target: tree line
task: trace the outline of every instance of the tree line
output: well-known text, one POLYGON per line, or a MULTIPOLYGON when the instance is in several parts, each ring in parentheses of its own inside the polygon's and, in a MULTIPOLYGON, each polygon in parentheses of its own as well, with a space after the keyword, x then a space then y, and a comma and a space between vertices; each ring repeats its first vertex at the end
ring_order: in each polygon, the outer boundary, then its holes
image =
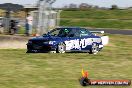
POLYGON ((110 9, 113 10, 118 9, 120 8, 116 5, 110 5, 112 6, 108 8, 106 7, 100 7, 96 5, 91 5, 87 3, 82 3, 78 5, 73 3, 72 3, 68 5, 64 5, 61 9, 65 9, 69 10, 67 9, 71 10, 69 9, 74 10, 81 9, 81 10, 94 9, 110 9))

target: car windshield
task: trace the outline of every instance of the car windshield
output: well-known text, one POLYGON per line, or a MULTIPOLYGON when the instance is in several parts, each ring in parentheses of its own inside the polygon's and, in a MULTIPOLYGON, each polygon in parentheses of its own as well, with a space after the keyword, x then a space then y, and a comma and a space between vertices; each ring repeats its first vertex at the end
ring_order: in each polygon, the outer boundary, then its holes
POLYGON ((80 28, 58 28, 56 29, 55 29, 49 32, 47 35, 59 37, 84 37, 92 35, 91 31, 90 33, 88 29, 80 28))
POLYGON ((55 29, 49 32, 49 35, 52 36, 63 37, 67 37, 72 29, 70 28, 58 28, 56 29, 55 29))

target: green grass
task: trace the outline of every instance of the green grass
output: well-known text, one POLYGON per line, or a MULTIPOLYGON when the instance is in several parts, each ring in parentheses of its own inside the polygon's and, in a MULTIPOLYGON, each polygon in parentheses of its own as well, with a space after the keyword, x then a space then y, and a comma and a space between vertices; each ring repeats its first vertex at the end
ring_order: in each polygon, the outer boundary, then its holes
POLYGON ((91 9, 93 10, 81 11, 62 11, 61 14, 61 24, 59 25, 64 26, 81 26, 85 27, 100 28, 109 28, 124 29, 132 29, 132 15, 131 17, 132 13, 132 10, 95 10, 91 9))
POLYGON ((100 28, 109 28, 124 29, 132 29, 132 20, 114 20, 100 19, 62 19, 60 25, 63 26, 74 26, 85 27, 100 28))
MULTIPOLYGON (((76 53, 56 54, 43 54, 45 53, 37 54, 25 54, 26 50, 17 49, 13 50, 9 49, 0 49, 0 88, 82 88, 79 83, 78 80, 81 75, 81 71, 82 67, 89 72, 89 75, 91 79, 128 79, 132 80, 132 55, 131 53, 132 49, 131 45, 132 43, 131 38, 132 40, 132 36, 114 35, 109 35, 110 37, 110 44, 104 48, 101 52, 96 55, 90 55, 86 53, 76 53)), ((114 86, 108 87, 104 86, 96 87, 98 86, 92 87, 86 87, 86 88, 132 88, 132 86, 124 87, 117 86, 115 87, 114 86)))
MULTIPOLYGON (((132 10, 101 10, 93 9, 89 9, 85 11, 78 10, 76 11, 65 11, 65 10, 61 12, 61 19, 60 26, 79 26, 83 27, 100 28, 104 28, 119 29, 123 29, 121 30, 127 29, 131 30, 132 28, 132 10)), ((25 30, 20 30, 19 34, 21 34, 25 33, 25 30)), ((0 10, 0 14, 2 17, 3 13, 3 10, 0 10)), ((22 12, 21 14, 17 14, 16 12, 16 16, 18 15, 25 14, 22 12)), ((23 29, 22 27, 21 29, 23 29)))
MULTIPOLYGON (((25 27, 20 27, 18 31, 18 34, 25 34, 26 30, 25 27)), ((32 34, 36 33, 34 27, 32 30, 32 34)))
POLYGON ((81 18, 96 19, 132 19, 132 15, 131 17, 132 14, 132 10, 102 10, 90 9, 92 10, 82 11, 62 11, 61 14, 61 18, 81 18))

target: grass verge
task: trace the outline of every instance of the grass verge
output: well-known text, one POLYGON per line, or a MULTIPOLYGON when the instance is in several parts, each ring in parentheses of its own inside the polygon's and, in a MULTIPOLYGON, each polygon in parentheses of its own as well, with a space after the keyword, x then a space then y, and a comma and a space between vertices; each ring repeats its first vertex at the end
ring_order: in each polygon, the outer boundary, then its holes
MULTIPOLYGON (((131 53, 132 49, 131 45, 132 43, 131 38, 132 40, 132 36, 114 35, 109 35, 110 37, 110 44, 103 49, 99 54, 95 55, 90 55, 86 53, 76 53, 56 54, 43 54, 45 53, 39 54, 25 54, 26 50, 18 49, 1 49, 0 52, 0 88, 84 88, 82 87, 81 87, 78 81, 78 79, 81 75, 81 71, 82 67, 89 72, 89 75, 91 79, 128 79, 132 80, 132 70, 131 72, 132 66, 132 55, 131 53)), ((103 86, 96 87, 98 86, 92 87, 85 87, 87 88, 131 88, 132 86, 128 87, 113 86, 109 87, 103 86)))
POLYGON ((92 10, 82 11, 62 11, 61 14, 61 22, 60 22, 61 24, 59 25, 64 26, 80 26, 85 27, 100 28, 109 28, 124 29, 132 29, 132 24, 131 26, 132 22, 132 10, 98 10, 90 9, 92 10))
POLYGON ((74 26, 85 27, 100 28, 112 28, 113 29, 114 28, 122 30, 123 29, 128 29, 126 30, 131 29, 132 29, 132 25, 130 24, 132 24, 132 20, 115 20, 101 19, 61 19, 60 25, 63 26, 74 26))

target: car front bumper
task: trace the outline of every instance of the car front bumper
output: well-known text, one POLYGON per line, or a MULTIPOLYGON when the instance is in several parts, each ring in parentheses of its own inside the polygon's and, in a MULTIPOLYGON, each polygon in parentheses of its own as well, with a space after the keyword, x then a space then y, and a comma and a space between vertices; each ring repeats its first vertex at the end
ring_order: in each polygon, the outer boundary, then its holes
POLYGON ((39 45, 31 44, 27 44, 27 51, 31 51, 32 52, 33 51, 42 52, 55 51, 56 51, 56 47, 52 45, 46 44, 48 45, 39 45))
POLYGON ((103 48, 104 46, 103 45, 99 45, 99 48, 103 48))

